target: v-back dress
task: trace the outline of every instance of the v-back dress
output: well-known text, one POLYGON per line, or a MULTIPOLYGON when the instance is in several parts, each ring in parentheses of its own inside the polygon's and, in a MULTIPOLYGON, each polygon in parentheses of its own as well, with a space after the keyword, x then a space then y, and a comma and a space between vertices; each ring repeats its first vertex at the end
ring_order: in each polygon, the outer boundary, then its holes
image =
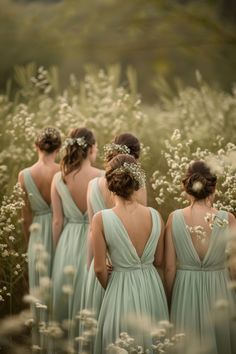
MULTIPOLYGON (((104 294, 104 290, 98 280, 95 274, 94 269, 94 260, 92 260, 89 270, 86 291, 85 304, 85 308, 91 310, 94 314, 95 318, 97 319, 99 314, 104 294)), ((91 181, 90 198, 90 204, 92 208, 94 214, 101 210, 107 209, 100 189, 99 184, 99 178, 101 177, 97 177, 91 181)))
POLYGON ((213 226, 208 249, 202 261, 200 259, 192 241, 191 236, 186 226, 182 209, 174 211, 172 229, 172 235, 177 257, 177 271, 173 289, 171 312, 171 320, 175 325, 177 332, 184 332, 186 335, 186 346, 181 353, 185 353, 230 354, 236 353, 236 324, 234 316, 236 315, 236 298, 235 293, 231 292, 228 286, 230 280, 228 270, 226 267, 226 239, 225 235, 226 229, 221 227, 219 221, 228 220, 228 213, 225 211, 218 211, 213 226))
POLYGON ((58 193, 61 199, 65 221, 64 227, 61 234, 56 248, 54 260, 52 276, 53 284, 53 318, 59 322, 63 322, 65 320, 72 320, 73 316, 74 301, 78 311, 81 309, 82 295, 86 280, 87 273, 86 264, 86 259, 87 253, 86 246, 88 227, 89 225, 87 212, 83 214, 75 203, 67 186, 64 182, 60 171, 55 176, 55 185, 58 193))
POLYGON ((95 343, 95 354, 104 354, 108 345, 115 342, 121 332, 126 332, 130 335, 135 338, 137 343, 146 349, 150 349, 152 344, 151 333, 159 321, 168 320, 168 309, 165 294, 161 280, 157 271, 153 264, 156 248, 160 234, 161 222, 158 214, 154 209, 150 208, 152 219, 152 230, 141 257, 139 257, 120 218, 115 213, 112 209, 102 210, 103 227, 109 255, 113 265, 113 270, 109 279, 103 300, 98 321, 98 331, 95 343))
POLYGON ((32 177, 29 168, 23 170, 24 185, 26 190, 33 216, 32 224, 34 224, 30 233, 28 248, 28 262, 29 282, 29 286, 30 290, 39 287, 39 276, 51 276, 52 258, 53 251, 52 240, 52 215, 51 208, 43 198, 38 189, 32 177), (40 254, 37 250, 38 245, 43 246, 43 252, 46 251, 47 253, 47 257, 43 257, 43 267, 40 268, 36 264, 42 262, 40 258, 40 254))

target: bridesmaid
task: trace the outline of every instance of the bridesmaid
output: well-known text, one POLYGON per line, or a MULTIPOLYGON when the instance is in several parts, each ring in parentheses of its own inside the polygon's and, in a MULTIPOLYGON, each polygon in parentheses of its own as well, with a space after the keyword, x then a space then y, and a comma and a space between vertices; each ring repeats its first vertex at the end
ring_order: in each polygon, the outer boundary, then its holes
POLYGON ((42 244, 48 256, 48 263, 43 265, 45 269, 42 275, 47 276, 51 276, 52 254, 52 217, 50 205, 51 203, 50 189, 52 180, 54 175, 59 169, 59 165, 54 162, 61 146, 61 139, 59 131, 53 128, 44 128, 38 136, 35 142, 36 148, 38 155, 38 161, 30 167, 25 169, 19 173, 18 180, 26 194, 25 195, 25 205, 22 210, 23 218, 23 226, 25 235, 28 242, 28 260, 29 282, 29 288, 31 290, 39 286, 39 272, 36 268, 37 260, 35 248, 38 244, 42 244), (30 233, 30 226, 33 222, 37 228, 36 224, 38 224, 39 229, 37 233, 33 228, 30 233))
POLYGON ((65 320, 71 320, 74 313, 80 310, 82 297, 82 293, 87 274, 86 265, 86 242, 88 226, 87 203, 86 198, 89 181, 96 177, 101 175, 101 171, 91 165, 95 162, 97 151, 97 145, 93 133, 89 130, 85 128, 77 128, 72 130, 65 142, 65 154, 61 162, 61 171, 56 174, 53 180, 51 193, 52 197, 53 219, 53 239, 56 249, 52 274, 53 282, 53 318, 61 323, 65 320))
POLYGON ((94 252, 94 269, 97 277, 104 289, 106 289, 98 321, 98 331, 95 344, 95 354, 105 353, 107 346, 118 338, 121 332, 127 332, 136 339, 136 341, 146 349, 150 348, 152 343, 150 333, 159 320, 168 320, 168 310, 164 290, 156 268, 162 264, 163 256, 163 222, 157 211, 139 204, 134 197, 135 193, 144 183, 144 175, 133 156, 121 154, 113 158, 108 164, 106 172, 107 187, 114 195, 115 208, 101 211, 94 215, 92 223, 92 236, 94 252), (106 264, 106 255, 107 251, 113 265, 113 270, 109 278, 106 264), (142 324, 145 317, 145 325, 142 324))
MULTIPOLYGON (((107 187, 106 177, 102 176, 94 179, 89 183, 87 198, 88 212, 90 224, 91 224, 93 215, 99 211, 105 209, 114 207, 114 199, 111 193, 107 187)), ((138 160, 140 155, 140 142, 135 136, 129 133, 123 133, 116 137, 115 138, 113 143, 105 146, 105 164, 109 163, 112 158, 120 153, 129 154, 138 160)), ((99 313, 104 293, 104 290, 97 279, 94 270, 94 263, 92 260, 89 270, 85 301, 85 308, 92 310, 94 313, 97 320, 99 313)), ((147 199, 146 189, 144 186, 135 192, 135 197, 141 204, 146 205, 147 199)), ((89 259, 93 258, 91 246, 90 249, 89 259)), ((89 240, 89 244, 91 245, 91 240, 89 240)))
POLYGON ((235 219, 233 215, 223 210, 217 210, 212 206, 217 178, 211 172, 208 166, 202 161, 195 161, 190 165, 182 182, 191 206, 174 211, 170 216, 167 223, 165 239, 165 279, 168 298, 171 303, 171 320, 175 325, 177 331, 186 332, 185 354, 193 350, 197 353, 217 354, 221 353, 228 354, 234 354, 236 349, 235 344, 236 323, 234 321, 234 336, 233 332, 233 323, 230 318, 236 313, 236 297, 228 289, 229 274, 225 264, 226 260, 226 232, 229 226, 235 225, 235 219), (221 305, 226 307, 217 309, 221 305), (194 340, 196 348, 194 348, 194 340))

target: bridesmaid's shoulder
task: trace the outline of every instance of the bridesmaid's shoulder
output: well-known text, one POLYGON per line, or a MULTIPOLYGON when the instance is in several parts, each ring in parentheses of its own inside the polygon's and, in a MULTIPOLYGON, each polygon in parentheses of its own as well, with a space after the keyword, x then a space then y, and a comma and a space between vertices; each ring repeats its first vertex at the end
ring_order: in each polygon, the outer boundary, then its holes
POLYGON ((59 171, 58 171, 53 175, 52 184, 55 185, 57 184, 60 179, 62 179, 62 173, 60 169, 59 171))
POLYGON ((18 177, 18 182, 22 185, 24 185, 24 173, 32 167, 33 166, 29 166, 27 167, 26 167, 20 171, 19 170, 18 177))
POLYGON ((104 170, 94 167, 93 168, 92 173, 93 171, 93 176, 92 180, 96 178, 98 178, 102 176, 104 176, 105 172, 104 170))
POLYGON ((105 171, 100 169, 96 169, 96 171, 94 172, 96 172, 94 177, 89 181, 88 185, 90 186, 94 184, 95 182, 101 178, 103 178, 105 174, 105 171))
POLYGON ((58 170, 54 175, 53 178, 54 180, 60 178, 62 174, 61 171, 62 170, 58 170))
POLYGON ((232 227, 236 228, 236 219, 234 215, 235 214, 233 214, 230 212, 228 212, 228 222, 230 227, 232 227))
POLYGON ((92 226, 98 226, 102 228, 103 228, 103 214, 107 211, 105 210, 101 210, 97 212, 93 215, 92 222, 92 226))
POLYGON ((162 217, 160 212, 158 212, 160 211, 155 208, 148 206, 142 206, 146 209, 149 209, 152 213, 157 214, 161 219, 162 217))
POLYGON ((168 216, 166 225, 172 224, 173 219, 175 215, 183 211, 185 208, 178 208, 180 209, 176 209, 171 212, 168 216))

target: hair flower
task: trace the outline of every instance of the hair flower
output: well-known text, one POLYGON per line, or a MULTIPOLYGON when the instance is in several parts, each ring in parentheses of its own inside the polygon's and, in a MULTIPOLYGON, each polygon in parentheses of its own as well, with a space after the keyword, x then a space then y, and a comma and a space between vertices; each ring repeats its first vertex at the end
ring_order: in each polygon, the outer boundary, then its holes
POLYGON ((129 163, 125 162, 122 166, 117 169, 117 171, 126 172, 128 172, 138 183, 140 188, 144 186, 145 186, 146 181, 146 177, 145 173, 141 168, 140 164, 133 163, 129 163))
POLYGON ((68 148, 66 147, 71 146, 75 144, 76 144, 82 148, 86 148, 88 145, 84 136, 77 138, 67 138, 64 143, 64 148, 68 148))
POLYGON ((123 145, 112 143, 108 144, 107 143, 104 147, 104 156, 106 160, 107 158, 112 152, 116 151, 121 154, 130 154, 130 149, 125 145, 123 145))

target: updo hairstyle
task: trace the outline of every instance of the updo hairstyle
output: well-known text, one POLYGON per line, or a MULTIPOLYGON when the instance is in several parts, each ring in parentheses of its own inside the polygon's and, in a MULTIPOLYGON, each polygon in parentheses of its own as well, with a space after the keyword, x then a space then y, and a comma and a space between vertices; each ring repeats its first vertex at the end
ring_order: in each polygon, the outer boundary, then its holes
POLYGON ((61 147, 61 138, 60 133, 57 129, 50 127, 46 127, 48 128, 44 128, 38 135, 35 141, 35 145, 39 148, 40 151, 43 151, 47 153, 48 154, 53 153, 53 152, 61 147))
POLYGON ((83 126, 82 128, 76 128, 71 131, 67 140, 74 141, 65 145, 65 153, 62 159, 61 164, 61 168, 63 176, 67 175, 71 172, 77 169, 80 169, 83 160, 87 158, 89 150, 96 142, 95 138, 92 132, 83 126), (85 144, 77 144, 75 140, 81 137, 85 144))
POLYGON ((213 174, 208 166, 205 162, 201 161, 196 161, 190 164, 185 176, 182 181, 185 191, 190 195, 191 195, 198 200, 204 199, 210 196, 214 192, 217 180, 217 177, 213 174))
MULTIPOLYGON (((141 149, 139 140, 132 134, 130 133, 122 133, 114 138, 113 143, 117 145, 125 145, 130 150, 129 155, 133 156, 136 159, 138 159, 140 155, 140 151, 141 149)), ((106 161, 107 162, 111 160, 114 157, 119 154, 121 154, 122 153, 116 150, 113 150, 107 154, 105 159, 106 161)))
POLYGON ((112 192, 121 197, 125 199, 129 199, 135 190, 136 192, 140 188, 139 181, 128 171, 120 169, 125 163, 137 165, 136 159, 132 156, 127 154, 119 154, 112 159, 108 162, 106 171, 105 175, 107 182, 108 189, 112 192))

